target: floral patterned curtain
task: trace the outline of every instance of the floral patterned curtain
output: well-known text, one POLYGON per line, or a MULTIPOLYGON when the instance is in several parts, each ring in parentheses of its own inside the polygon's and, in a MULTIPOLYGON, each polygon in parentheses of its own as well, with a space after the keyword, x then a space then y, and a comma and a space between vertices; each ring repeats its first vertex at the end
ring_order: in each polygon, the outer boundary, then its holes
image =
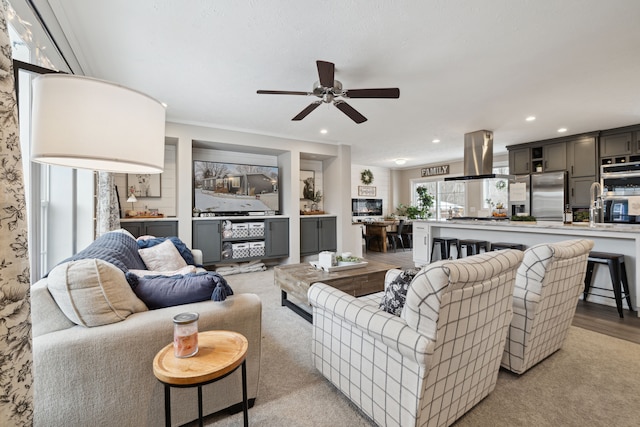
POLYGON ((30 283, 25 195, 20 146, 11 49, 6 18, 7 5, 6 0, 2 0, 0 5, 0 205, 0 424, 8 426, 31 426, 33 421, 32 364, 30 305, 29 295, 30 283))
POLYGON ((119 229, 120 227, 120 216, 118 200, 115 183, 115 178, 113 173, 105 172, 98 172, 97 207, 97 237, 109 231, 119 229))

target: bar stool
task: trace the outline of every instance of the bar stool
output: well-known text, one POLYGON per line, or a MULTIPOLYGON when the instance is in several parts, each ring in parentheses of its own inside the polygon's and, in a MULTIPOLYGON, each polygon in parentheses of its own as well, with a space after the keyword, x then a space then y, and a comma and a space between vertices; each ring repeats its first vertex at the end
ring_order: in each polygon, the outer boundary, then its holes
POLYGON ((491 243, 491 250, 493 251, 505 249, 516 249, 524 251, 526 247, 525 245, 521 244, 510 243, 504 242, 498 242, 494 243, 491 243))
POLYGON ((615 299, 617 308, 620 318, 624 318, 622 305, 623 295, 625 298, 630 311, 632 309, 631 302, 624 258, 624 254, 609 253, 592 251, 589 254, 587 265, 587 269, 585 277, 585 286, 583 296, 584 301, 586 301, 591 289, 610 290, 606 288, 592 286, 593 273, 595 264, 604 264, 608 265, 610 275, 614 294, 614 297, 597 294, 592 294, 601 297, 615 299))
POLYGON ((432 241, 431 254, 430 260, 432 263, 434 255, 434 250, 437 243, 440 249, 440 259, 450 259, 451 247, 454 244, 457 250, 458 256, 460 252, 459 240, 457 238, 439 237, 433 237, 432 241))
POLYGON ((479 254, 481 249, 484 249, 487 253, 489 250, 489 242, 480 240, 468 239, 460 239, 459 244, 460 250, 458 254, 458 258, 462 258, 462 248, 466 248, 466 256, 479 254))

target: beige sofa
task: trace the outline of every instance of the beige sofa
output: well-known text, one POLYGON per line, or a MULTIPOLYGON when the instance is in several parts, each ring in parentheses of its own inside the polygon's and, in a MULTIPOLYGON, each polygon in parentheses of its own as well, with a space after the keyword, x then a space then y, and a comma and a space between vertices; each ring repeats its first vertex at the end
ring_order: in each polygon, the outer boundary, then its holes
MULTIPOLYGON (((199 312, 198 330, 230 330, 239 332, 248 339, 247 368, 248 397, 251 405, 257 396, 261 347, 261 300, 254 294, 231 295, 223 302, 208 301, 133 313, 124 320, 101 326, 87 327, 74 324, 62 312, 48 289, 48 282, 46 278, 33 285, 31 290, 34 376, 34 426, 164 426, 164 386, 153 376, 152 362, 155 354, 173 340, 173 316, 184 311, 199 312)), ((242 403, 241 371, 237 370, 233 375, 203 387, 204 414, 209 414, 242 403)), ((197 388, 175 389, 171 390, 172 425, 181 425, 198 418, 197 388)))

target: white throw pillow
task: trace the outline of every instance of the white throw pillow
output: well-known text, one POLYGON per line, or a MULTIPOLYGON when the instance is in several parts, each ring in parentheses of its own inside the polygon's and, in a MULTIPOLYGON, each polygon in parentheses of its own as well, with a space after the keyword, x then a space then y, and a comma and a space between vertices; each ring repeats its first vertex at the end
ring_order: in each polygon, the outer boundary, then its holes
POLYGON ((180 254, 173 243, 169 240, 166 240, 162 243, 151 247, 138 250, 140 255, 144 262, 148 270, 155 271, 169 271, 178 270, 188 265, 187 264, 180 254))
POLYGON ((122 270, 110 263, 97 259, 83 259, 85 260, 72 261, 58 265, 48 275, 48 287, 51 294, 63 313, 74 323, 89 327, 104 325, 121 321, 133 313, 146 311, 147 307, 135 294, 128 283, 122 270))

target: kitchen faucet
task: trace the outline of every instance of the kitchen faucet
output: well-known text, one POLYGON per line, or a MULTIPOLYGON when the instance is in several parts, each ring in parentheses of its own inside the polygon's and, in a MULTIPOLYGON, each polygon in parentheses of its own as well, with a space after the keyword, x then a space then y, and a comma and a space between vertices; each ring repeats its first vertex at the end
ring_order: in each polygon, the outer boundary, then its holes
POLYGON ((598 223, 603 223, 602 193, 602 185, 598 182, 592 182, 590 189, 590 199, 589 222, 590 226, 593 227, 598 223))

